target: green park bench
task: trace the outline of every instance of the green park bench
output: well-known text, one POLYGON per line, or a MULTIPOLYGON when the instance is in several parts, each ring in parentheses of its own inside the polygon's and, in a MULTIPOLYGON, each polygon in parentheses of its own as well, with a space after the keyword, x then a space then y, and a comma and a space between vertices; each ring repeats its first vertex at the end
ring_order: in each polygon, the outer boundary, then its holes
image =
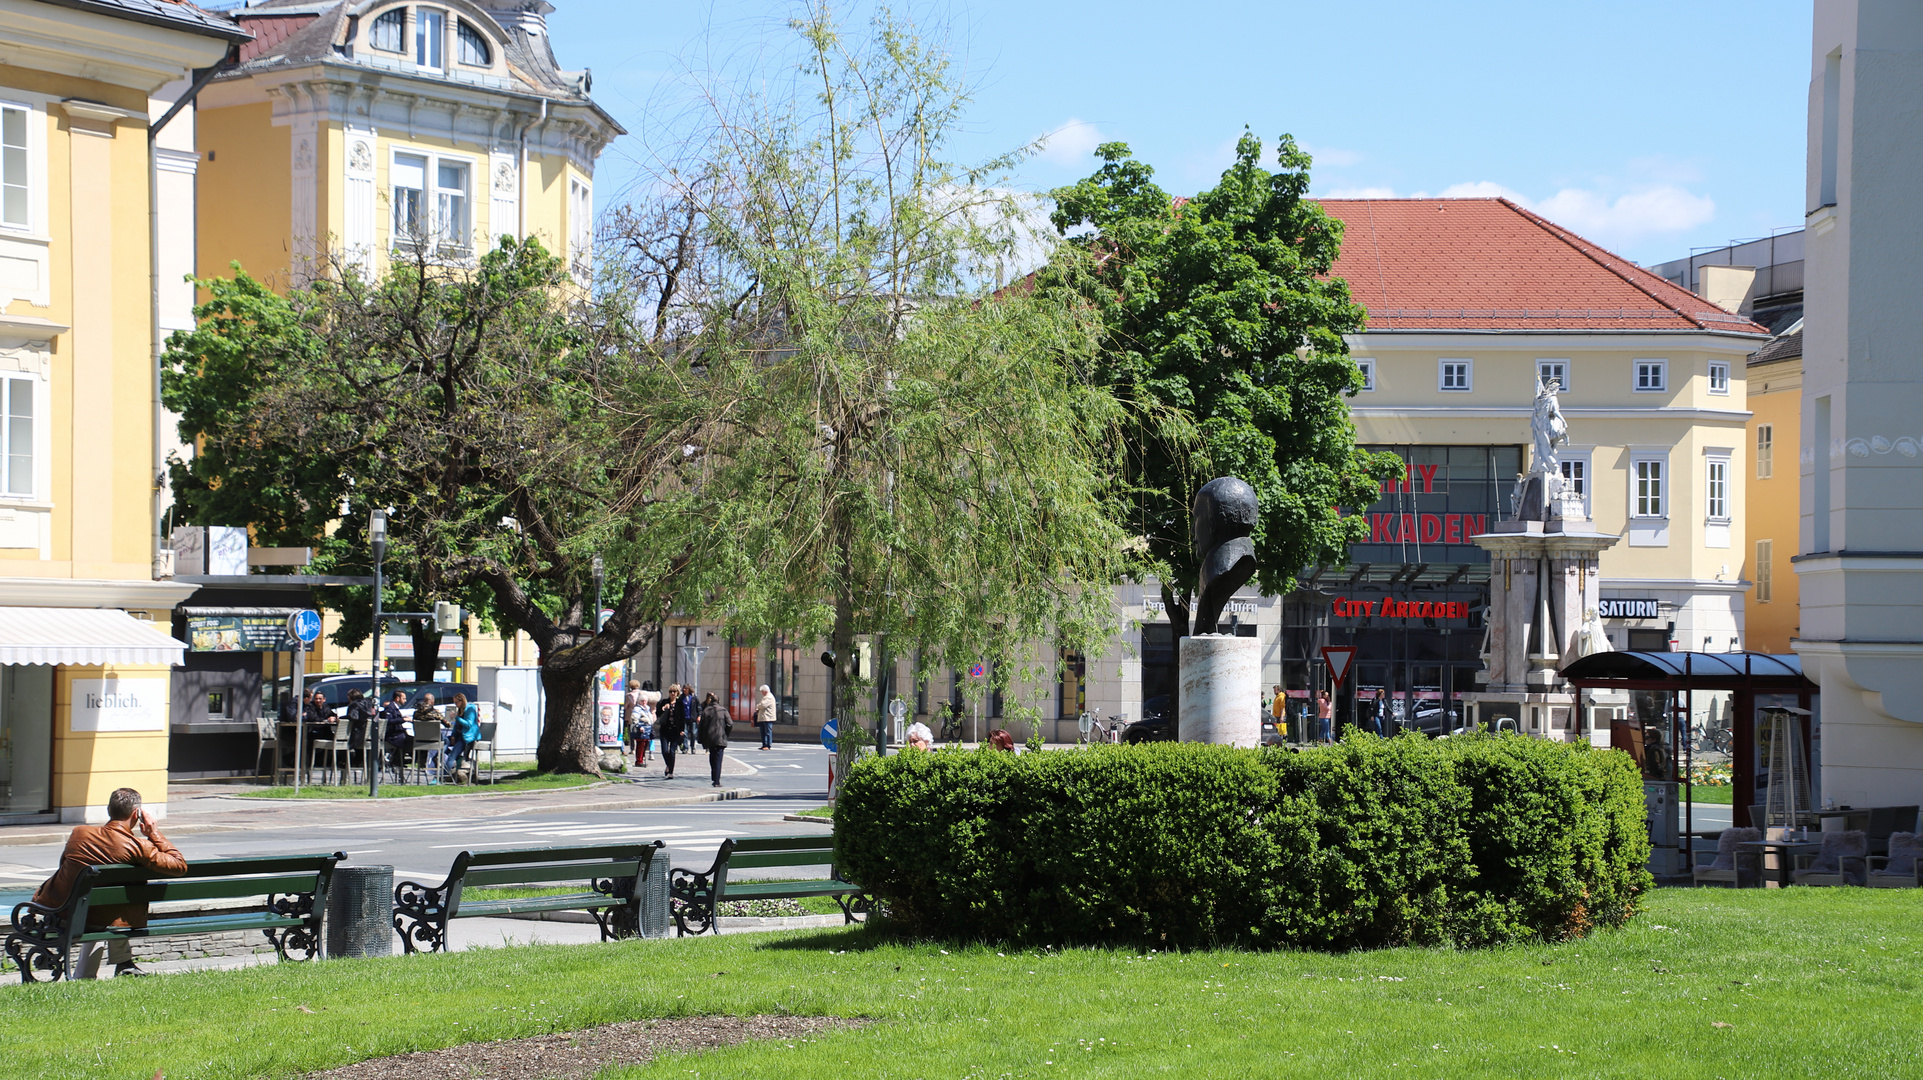
POLYGON ((49 907, 28 901, 14 906, 5 948, 25 982, 36 982, 35 972, 47 973, 53 982, 69 977, 73 947, 117 939, 141 940, 175 936, 261 930, 284 961, 293 950, 309 960, 322 953, 321 922, 332 872, 346 854, 338 853, 199 860, 190 863, 185 876, 153 879, 145 869, 123 863, 90 867, 80 875, 64 905, 49 907), (145 901, 151 905, 250 899, 264 898, 259 906, 150 911, 147 927, 86 930, 87 912, 93 907, 145 901))
POLYGON ((678 867, 669 872, 670 902, 679 935, 700 934, 715 929, 716 905, 722 902, 831 896, 840 904, 846 924, 868 912, 868 898, 860 886, 837 877, 834 866, 834 839, 828 834, 730 838, 722 843, 713 866, 706 873, 678 867), (826 876, 742 884, 729 881, 731 871, 751 868, 827 866, 826 876))
POLYGON ((536 913, 578 910, 590 912, 598 923, 603 941, 636 936, 640 930, 642 882, 662 841, 648 843, 520 849, 486 852, 462 851, 456 858, 445 881, 436 887, 412 881, 399 882, 394 889, 393 923, 407 953, 445 951, 448 922, 461 918, 499 917, 536 913), (486 899, 486 892, 468 890, 505 886, 538 887, 569 881, 586 881, 582 891, 520 898, 486 899))

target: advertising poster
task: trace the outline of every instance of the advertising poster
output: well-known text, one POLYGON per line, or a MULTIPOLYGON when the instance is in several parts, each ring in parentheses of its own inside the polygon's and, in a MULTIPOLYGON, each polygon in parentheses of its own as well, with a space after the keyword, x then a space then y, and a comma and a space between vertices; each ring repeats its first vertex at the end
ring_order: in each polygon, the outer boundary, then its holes
POLYGON ((245 615, 190 616, 187 620, 188 636, 193 652, 271 652, 292 650, 293 642, 286 632, 286 617, 282 615, 258 616, 245 615))
POLYGON ((594 677, 597 744, 603 747, 617 747, 623 744, 620 717, 621 707, 626 685, 623 666, 618 664, 602 668, 594 677))

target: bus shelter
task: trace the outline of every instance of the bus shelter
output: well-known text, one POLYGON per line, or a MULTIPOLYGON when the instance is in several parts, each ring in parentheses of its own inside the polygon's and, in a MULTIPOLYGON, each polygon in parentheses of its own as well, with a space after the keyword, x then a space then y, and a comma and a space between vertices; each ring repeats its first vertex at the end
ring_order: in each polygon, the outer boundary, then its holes
MULTIPOLYGON (((1611 746, 1629 751, 1642 768, 1645 780, 1678 781, 1686 814, 1698 765, 1728 756, 1732 774, 1732 821, 1738 827, 1751 825, 1749 807, 1758 802, 1766 777, 1767 734, 1759 732, 1758 718, 1763 708, 1794 706, 1809 712, 1812 720, 1799 732, 1814 781, 1820 757, 1819 687, 1804 676, 1799 656, 1792 654, 1609 651, 1578 658, 1560 673, 1579 694, 1594 696, 1608 694, 1627 703, 1610 725, 1611 746)), ((1685 833, 1694 832, 1692 821, 1684 825, 1685 833)))

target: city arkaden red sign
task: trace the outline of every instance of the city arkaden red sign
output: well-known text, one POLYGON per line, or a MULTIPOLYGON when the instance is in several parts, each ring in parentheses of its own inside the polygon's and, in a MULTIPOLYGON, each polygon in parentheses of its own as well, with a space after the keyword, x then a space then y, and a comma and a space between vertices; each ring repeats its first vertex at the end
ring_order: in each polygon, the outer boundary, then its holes
POLYGON ((1468 619, 1470 606, 1467 602, 1447 601, 1403 601, 1390 598, 1363 600, 1337 597, 1332 603, 1332 616, 1340 618, 1358 618, 1367 620, 1425 618, 1442 619, 1468 619))

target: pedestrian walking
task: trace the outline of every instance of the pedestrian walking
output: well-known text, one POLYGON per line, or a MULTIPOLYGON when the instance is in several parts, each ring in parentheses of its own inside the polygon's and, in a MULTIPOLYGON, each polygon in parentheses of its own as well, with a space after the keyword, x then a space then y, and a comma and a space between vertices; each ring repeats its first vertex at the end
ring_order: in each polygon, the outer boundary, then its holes
POLYGON ((761 739, 760 749, 765 751, 772 748, 773 732, 777 716, 778 704, 768 685, 764 684, 759 687, 759 693, 754 712, 755 722, 760 731, 761 739))
POLYGON ((649 755, 649 744, 654 734, 655 714, 650 702, 643 698, 634 706, 631 720, 636 757, 640 766, 647 766, 649 755))
POLYGON ((681 749, 691 754, 695 746, 702 703, 694 687, 684 687, 680 711, 681 721, 681 749))
POLYGON ((1276 684, 1274 688, 1274 693, 1270 706, 1272 722, 1281 738, 1287 741, 1288 737, 1286 714, 1287 698, 1282 685, 1276 684))
POLYGON ((677 683, 669 686, 668 697, 657 717, 656 730, 660 752, 664 764, 665 780, 674 778, 677 754, 681 737, 681 707, 682 689, 677 683))
POLYGON ((711 692, 706 695, 700 710, 697 734, 700 745, 708 751, 711 770, 711 786, 719 789, 724 758, 732 723, 726 708, 720 704, 715 694, 711 692))
MULTIPOLYGON (((54 874, 32 895, 32 903, 57 908, 67 901, 77 880, 92 866, 129 863, 157 877, 180 877, 189 869, 181 853, 165 838, 152 817, 143 808, 139 791, 121 787, 110 794, 106 807, 110 820, 103 825, 79 825, 71 831, 54 874)), ((97 977, 102 943, 116 977, 146 975, 133 961, 130 941, 124 936, 84 945, 75 976, 88 981, 97 977)), ((142 899, 121 904, 88 906, 84 927, 90 931, 145 928, 149 904, 142 899)))
POLYGON ((1328 743, 1333 742, 1333 705, 1327 690, 1318 692, 1316 708, 1319 738, 1321 742, 1328 743))

